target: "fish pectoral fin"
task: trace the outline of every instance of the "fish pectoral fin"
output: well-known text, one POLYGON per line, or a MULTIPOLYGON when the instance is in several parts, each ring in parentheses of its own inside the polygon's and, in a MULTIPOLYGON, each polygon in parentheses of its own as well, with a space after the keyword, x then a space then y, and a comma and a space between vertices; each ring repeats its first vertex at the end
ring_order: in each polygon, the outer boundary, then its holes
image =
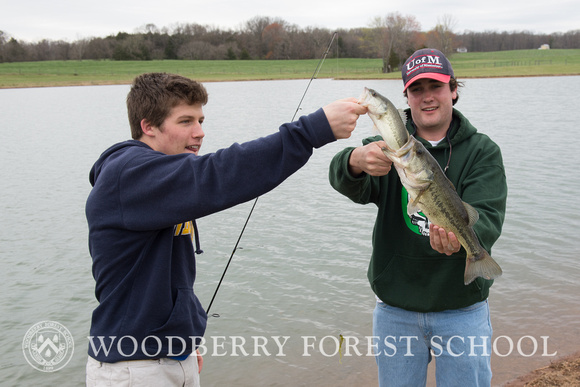
POLYGON ((408 201, 407 210, 407 214, 410 216, 421 211, 420 207, 418 206, 418 202, 411 199, 408 201))
POLYGON ((471 228, 479 219, 479 214, 477 210, 469 204, 465 202, 463 202, 463 204, 467 212, 468 216, 468 223, 471 228))
MULTIPOLYGON (((407 206, 407 212, 409 216, 416 213, 421 212, 422 212, 422 209, 420 205, 420 200, 422 196, 426 191, 426 189, 419 189, 416 196, 415 195, 414 199, 410 197, 407 206)), ((427 187, 428 189, 428 184, 427 187)))

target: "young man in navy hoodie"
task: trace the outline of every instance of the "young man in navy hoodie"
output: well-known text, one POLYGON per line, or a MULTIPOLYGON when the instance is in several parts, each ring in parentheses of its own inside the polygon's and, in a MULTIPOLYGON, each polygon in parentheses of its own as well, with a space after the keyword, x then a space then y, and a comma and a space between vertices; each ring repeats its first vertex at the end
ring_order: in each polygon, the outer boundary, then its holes
POLYGON ((203 107, 209 100, 205 88, 195 81, 176 75, 161 73, 149 73, 136 77, 127 98, 128 113, 133 139, 114 145, 102 154, 89 173, 93 188, 85 205, 89 229, 89 245, 96 285, 95 293, 99 304, 93 313, 89 341, 89 356, 87 366, 87 386, 108 383, 115 385, 198 386, 201 357, 193 355, 205 331, 207 316, 193 290, 196 271, 195 261, 196 219, 253 199, 273 189, 307 162, 314 149, 341 138, 348 138, 355 127, 358 116, 367 112, 354 98, 336 101, 294 122, 282 125, 277 133, 198 157, 204 135, 202 124, 204 120, 203 107))

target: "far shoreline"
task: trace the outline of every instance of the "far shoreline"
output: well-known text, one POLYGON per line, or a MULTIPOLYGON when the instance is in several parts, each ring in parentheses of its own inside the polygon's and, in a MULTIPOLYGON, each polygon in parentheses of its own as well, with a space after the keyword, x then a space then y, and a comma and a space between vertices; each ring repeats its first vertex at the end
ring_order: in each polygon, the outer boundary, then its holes
MULTIPOLYGON (((7 89, 43 88, 56 87, 71 87, 94 86, 105 86, 128 85, 132 84, 132 80, 108 81, 104 80, 52 82, 42 83, 43 84, 29 83, 25 82, 17 85, 4 85, 0 84, 0 90, 7 89)), ((242 82, 265 81, 305 80, 310 79, 306 77, 278 78, 267 77, 255 78, 238 78, 234 77, 230 78, 224 77, 220 78, 202 77, 191 77, 190 78, 202 83, 242 82)), ((504 75, 492 75, 470 76, 456 77, 459 81, 471 79, 490 79, 513 78, 527 78, 550 77, 575 76, 580 76, 580 72, 576 74, 558 74, 504 75)), ((401 77, 395 77, 319 77, 313 79, 324 79, 338 81, 351 81, 356 80, 361 81, 382 80, 401 81, 401 77)))
MULTIPOLYGON (((312 79, 355 80, 401 80, 401 74, 399 70, 383 74, 383 60, 379 58, 328 58, 322 63, 319 59, 285 60, 267 60, 263 59, 241 60, 157 60, 135 61, 93 60, 73 60, 26 62, 0 62, 0 89, 46 87, 112 85, 124 85, 131 84, 134 78, 140 74, 152 72, 163 72, 177 74, 202 82, 225 82, 312 79)), ((514 50, 490 52, 457 53, 449 57, 455 72, 457 79, 553 76, 580 75, 580 49, 553 49, 549 50, 514 50)))

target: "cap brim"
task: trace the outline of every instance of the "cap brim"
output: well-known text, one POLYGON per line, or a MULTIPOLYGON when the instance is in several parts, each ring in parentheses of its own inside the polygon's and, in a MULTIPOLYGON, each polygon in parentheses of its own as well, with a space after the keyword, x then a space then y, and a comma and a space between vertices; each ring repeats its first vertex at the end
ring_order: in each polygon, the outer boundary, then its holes
POLYGON ((452 76, 438 73, 422 73, 417 75, 410 80, 405 84, 404 91, 414 82, 420 79, 426 79, 424 78, 432 79, 445 83, 449 83, 451 77, 452 76))

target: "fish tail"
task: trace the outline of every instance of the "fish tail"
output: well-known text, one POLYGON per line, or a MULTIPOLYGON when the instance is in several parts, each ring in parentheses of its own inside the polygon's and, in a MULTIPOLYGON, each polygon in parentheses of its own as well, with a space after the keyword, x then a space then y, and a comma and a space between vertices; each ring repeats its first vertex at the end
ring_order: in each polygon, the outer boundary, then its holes
POLYGON ((468 257, 466 261, 466 266, 464 276, 464 281, 465 285, 468 285, 478 277, 481 277, 490 280, 498 277, 502 275, 502 269, 492 257, 484 250, 478 257, 468 257))

